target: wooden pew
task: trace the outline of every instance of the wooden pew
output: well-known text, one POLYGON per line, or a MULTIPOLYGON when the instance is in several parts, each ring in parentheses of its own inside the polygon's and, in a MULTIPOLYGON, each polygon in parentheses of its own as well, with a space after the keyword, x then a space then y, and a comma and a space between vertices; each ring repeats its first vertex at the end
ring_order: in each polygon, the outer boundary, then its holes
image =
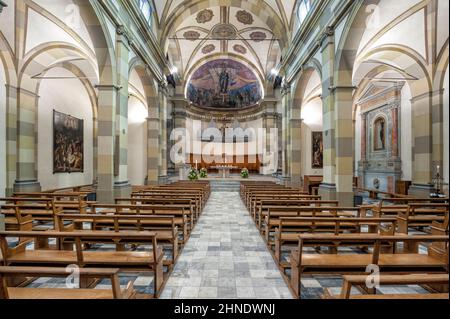
POLYGON ((87 195, 86 193, 79 192, 77 193, 14 193, 13 198, 25 198, 23 199, 31 198, 43 198, 54 199, 54 205, 59 208, 61 208, 65 212, 74 212, 85 213, 88 206, 87 195))
MULTIPOLYGON (((175 217, 171 216, 143 215, 123 215, 99 214, 95 215, 91 214, 66 214, 62 213, 57 215, 58 225, 57 231, 65 232, 80 231, 74 226, 82 222, 86 231, 86 223, 90 225, 89 231, 112 231, 116 232, 129 231, 147 231, 156 232, 159 244, 169 244, 172 251, 173 258, 169 260, 164 260, 164 264, 170 266, 174 265, 179 253, 178 228, 175 223, 175 217), (70 222, 68 226, 66 222, 70 222)), ((125 244, 131 244, 135 245, 144 244, 152 244, 149 241, 121 240, 121 245, 116 245, 116 249, 123 252, 125 244)), ((59 244, 59 248, 62 249, 68 245, 73 245, 73 240, 65 240, 59 244)), ((114 243, 107 239, 104 243, 110 244, 114 243)), ((99 239, 95 239, 95 242, 99 243, 99 239)))
POLYGON ((255 222, 260 230, 264 227, 263 223, 264 221, 266 226, 270 226, 270 219, 282 216, 290 217, 299 217, 298 213, 294 213, 296 212, 305 211, 301 208, 308 207, 337 207, 340 203, 337 201, 332 201, 312 200, 305 198, 306 199, 288 200, 261 200, 255 216, 255 222))
POLYGON ((247 203, 247 208, 253 217, 255 215, 258 206, 262 200, 304 200, 302 199, 311 200, 321 200, 321 196, 314 196, 296 192, 283 191, 279 192, 274 191, 272 192, 263 192, 249 193, 249 197, 247 203))
POLYGON ((438 243, 444 243, 448 246, 449 236, 443 236, 421 235, 416 236, 402 235, 387 236, 372 234, 348 234, 336 235, 314 234, 303 234, 299 236, 298 248, 292 250, 290 257, 291 269, 291 286, 298 297, 301 293, 301 277, 305 274, 365 274, 367 265, 375 265, 380 267, 381 271, 387 274, 394 273, 448 273, 449 266, 448 255, 448 248, 444 253, 440 255, 428 250, 428 254, 399 254, 395 253, 395 247, 398 242, 414 242, 421 243, 425 242, 438 243), (303 254, 304 247, 309 245, 322 246, 336 245, 336 243, 343 244, 350 246, 353 242, 355 246, 365 245, 374 247, 372 253, 366 254, 321 254, 303 254), (394 245, 394 253, 381 253, 381 246, 385 243, 394 245))
POLYGON ((387 235, 394 235, 397 220, 394 218, 386 218, 334 217, 299 217, 293 218, 285 217, 281 217, 275 227, 275 257, 279 265, 284 269, 290 266, 281 262, 281 255, 283 246, 288 245, 297 244, 299 235, 303 233, 329 233, 337 235, 345 233, 363 233, 362 226, 368 226, 368 233, 382 234, 387 235))
POLYGON ((0 266, 0 299, 32 299, 55 300, 68 299, 72 300, 77 299, 89 300, 108 299, 135 299, 136 295, 132 282, 129 282, 125 289, 121 289, 119 277, 119 269, 103 269, 93 268, 89 269, 83 268, 79 268, 79 275, 84 278, 107 279, 111 280, 111 289, 80 289, 58 288, 40 288, 18 287, 8 287, 7 278, 38 277, 60 277, 64 278, 70 275, 66 268, 44 267, 20 267, 0 266))
POLYGON ((157 239, 157 234, 153 232, 140 232, 132 231, 126 232, 92 231, 61 232, 51 231, 42 232, 38 231, 30 232, 11 231, 9 232, 0 232, 0 246, 2 253, 2 263, 7 266, 27 266, 31 265, 50 266, 61 266, 76 265, 81 268, 92 267, 96 268, 115 267, 119 268, 121 272, 129 271, 134 272, 153 272, 155 277, 154 282, 155 296, 158 297, 164 282, 163 265, 163 261, 164 255, 161 247, 158 246, 157 239), (128 241, 152 241, 151 250, 142 252, 128 251, 87 251, 83 250, 83 242, 87 242, 91 243, 97 239, 101 244, 106 240, 121 244, 121 240, 128 241), (73 238, 75 245, 75 250, 70 251, 64 250, 44 250, 38 249, 28 250, 25 244, 20 243, 14 247, 9 247, 7 238, 18 238, 16 237, 34 239, 37 241, 48 240, 54 238, 62 242, 67 238, 73 238))
POLYGON ((157 197, 170 198, 191 198, 196 201, 196 205, 200 207, 200 210, 202 210, 206 204, 206 198, 203 192, 199 191, 194 191, 183 189, 176 190, 172 189, 151 189, 147 190, 143 190, 138 192, 133 192, 131 196, 133 198, 157 197))
MULTIPOLYGON (((422 299, 449 299, 449 293, 411 294, 387 294, 381 295, 372 294, 352 295, 351 293, 352 287, 366 286, 367 275, 343 275, 343 286, 340 295, 334 295, 329 288, 326 289, 322 298, 325 299, 422 299)), ((449 278, 448 274, 414 274, 410 275, 381 275, 379 278, 379 284, 392 286, 395 285, 432 285, 439 284, 448 286, 449 282, 449 278)), ((357 289, 363 291, 367 289, 357 289)))
POLYGON ((193 226, 193 216, 189 208, 187 210, 185 205, 172 205, 168 206, 162 205, 132 205, 96 204, 91 206, 91 214, 98 214, 137 215, 171 216, 174 217, 175 224, 179 229, 182 236, 182 243, 185 244, 188 239, 193 226))
POLYGON ((268 207, 292 207, 315 206, 337 206, 339 201, 322 201, 320 196, 302 195, 297 198, 292 199, 264 198, 259 198, 255 204, 254 210, 252 214, 253 219, 257 224, 260 229, 263 218, 267 215, 268 207))
POLYGON ((116 204, 147 205, 185 205, 186 209, 190 210, 195 222, 197 221, 201 213, 201 204, 194 198, 190 196, 147 196, 137 195, 133 194, 131 198, 118 198, 115 200, 116 204))

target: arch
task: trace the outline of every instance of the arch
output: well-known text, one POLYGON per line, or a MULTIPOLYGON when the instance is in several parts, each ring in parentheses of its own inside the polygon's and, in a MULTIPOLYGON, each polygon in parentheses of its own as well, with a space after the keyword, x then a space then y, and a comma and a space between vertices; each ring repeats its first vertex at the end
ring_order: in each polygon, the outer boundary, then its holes
POLYGON ((129 76, 134 69, 137 73, 143 86, 146 101, 145 105, 147 106, 149 113, 149 117, 153 117, 155 118, 159 116, 158 94, 158 90, 155 86, 154 78, 145 64, 140 58, 135 57, 130 61, 129 76))
POLYGON ((433 80, 433 87, 434 91, 438 91, 442 89, 444 85, 445 78, 449 63, 449 39, 447 39, 446 43, 441 51, 438 56, 436 66, 435 72, 435 76, 433 80))
POLYGON ((363 37, 366 30, 366 22, 372 13, 370 10, 371 7, 379 4, 381 0, 369 0, 365 1, 360 1, 356 2, 350 14, 341 36, 341 40, 338 45, 336 52, 335 64, 335 68, 334 72, 335 76, 335 85, 348 86, 352 86, 352 72, 357 56, 359 45, 363 37))

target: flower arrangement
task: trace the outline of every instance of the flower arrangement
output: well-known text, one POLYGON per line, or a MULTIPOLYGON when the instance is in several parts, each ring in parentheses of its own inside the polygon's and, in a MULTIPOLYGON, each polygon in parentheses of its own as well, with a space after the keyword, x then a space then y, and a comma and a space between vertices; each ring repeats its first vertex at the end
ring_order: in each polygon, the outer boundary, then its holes
POLYGON ((241 177, 245 179, 249 178, 249 170, 247 168, 243 168, 241 171, 241 177))
POLYGON ((188 177, 190 181, 195 181, 199 179, 199 178, 197 170, 193 169, 192 168, 189 172, 188 177))
POLYGON ((208 174, 208 173, 206 168, 202 168, 200 171, 199 176, 200 174, 200 178, 207 178, 208 174))

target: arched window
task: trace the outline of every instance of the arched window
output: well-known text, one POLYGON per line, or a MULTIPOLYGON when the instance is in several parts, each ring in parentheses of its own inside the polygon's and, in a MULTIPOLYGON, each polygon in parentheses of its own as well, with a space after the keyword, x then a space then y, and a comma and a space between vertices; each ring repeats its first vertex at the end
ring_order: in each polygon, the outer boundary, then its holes
POLYGON ((301 25, 306 19, 311 9, 311 0, 300 0, 299 6, 298 9, 298 13, 299 25, 301 25))
POLYGON ((147 21, 147 22, 150 26, 152 22, 152 17, 153 11, 152 4, 151 6, 150 0, 139 0, 139 7, 144 17, 145 21, 147 21))

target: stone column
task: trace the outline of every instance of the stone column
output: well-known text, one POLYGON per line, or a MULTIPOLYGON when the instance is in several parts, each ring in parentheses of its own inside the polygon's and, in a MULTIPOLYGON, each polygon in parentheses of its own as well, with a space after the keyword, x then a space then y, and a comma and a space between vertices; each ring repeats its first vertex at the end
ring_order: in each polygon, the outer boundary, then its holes
POLYGON ((279 160, 279 150, 280 150, 278 141, 280 137, 278 135, 278 118, 277 107, 276 103, 267 103, 265 113, 263 116, 263 126, 265 133, 265 139, 263 149, 263 159, 265 167, 273 169, 269 171, 264 169, 262 171, 263 174, 272 174, 278 172, 279 160), (277 139, 272 141, 272 133, 277 135, 277 139), (272 145, 274 141, 277 141, 276 145, 272 145), (271 157, 267 158, 268 155, 271 155, 271 157))
POLYGON ((302 181, 301 152, 301 137, 302 121, 299 114, 296 114, 300 111, 294 107, 292 115, 293 118, 290 119, 290 127, 291 147, 291 151, 290 160, 291 158, 290 166, 291 186, 297 188, 302 188, 302 181))
POLYGON ((159 142, 160 126, 158 103, 158 99, 152 97, 148 99, 148 107, 147 130, 147 176, 146 185, 157 185, 158 183, 160 173, 159 166, 160 146, 159 142))
POLYGON ((438 172, 443 179, 444 151, 444 139, 449 137, 444 137, 444 124, 443 105, 444 95, 445 93, 443 89, 433 92, 432 101, 432 138, 433 142, 432 151, 432 162, 433 176, 435 176, 438 172))
POLYGON ((128 88, 129 78, 129 57, 131 48, 130 47, 131 41, 124 26, 119 26, 116 31, 117 35, 116 44, 117 76, 119 89, 117 97, 116 111, 115 142, 115 149, 114 153, 115 159, 115 164, 114 171, 115 175, 114 184, 114 192, 117 197, 125 197, 131 193, 131 188, 128 179, 128 112, 129 92, 128 88))
MULTIPOLYGON (((186 106, 179 102, 174 102, 173 107, 172 117, 173 121, 173 128, 176 129, 185 129, 186 127, 186 121, 187 115, 186 110, 186 106)), ((182 163, 179 163, 175 164, 175 172, 174 172, 176 176, 179 176, 180 169, 184 168, 184 164, 182 163)), ((169 143, 170 149, 175 143, 175 141, 170 141, 170 145, 169 143)), ((202 158, 198 159, 199 163, 200 166, 201 162, 201 159, 202 158)), ((170 157, 169 160, 171 160, 170 157)), ((201 169, 201 167, 198 168, 201 169)), ((195 157, 194 160, 195 162, 195 157)), ((187 158, 186 161, 188 160, 187 158)))
POLYGON ((290 172, 291 174, 290 163, 290 120, 291 98, 291 89, 289 85, 285 85, 281 91, 283 119, 282 124, 282 159, 283 164, 282 171, 282 178, 285 185, 289 185, 291 179, 290 172))
POLYGON ((353 189, 353 179, 354 171, 353 167, 354 149, 353 115, 352 109, 353 103, 353 87, 337 87, 333 89, 335 97, 335 130, 336 174, 335 180, 336 182, 336 199, 339 200, 341 206, 353 206, 353 200, 354 196, 353 189))
POLYGON ((159 165, 159 170, 160 174, 158 180, 159 178, 159 184, 166 184, 168 180, 167 171, 167 143, 168 145, 167 136, 167 98, 168 92, 167 88, 165 84, 160 84, 158 92, 159 104, 159 117, 160 121, 159 144, 160 148, 159 165))
POLYGON ((428 197, 433 190, 434 187, 432 183, 433 174, 434 170, 432 166, 433 141, 432 136, 432 118, 431 107, 432 101, 430 93, 426 93, 412 99, 412 122, 414 147, 413 150, 413 181, 409 191, 410 195, 420 197, 428 197))
POLYGON ((35 192, 41 190, 37 175, 37 106, 39 97, 34 93, 18 87, 17 92, 18 113, 17 111, 17 152, 16 177, 14 185, 14 191, 19 192, 35 192))
POLYGON ((323 35, 321 43, 322 69, 322 94, 323 116, 323 130, 324 156, 323 181, 319 189, 319 193, 323 199, 335 199, 336 186, 335 175, 336 168, 335 131, 335 112, 334 91, 331 90, 334 84, 334 71, 335 51, 334 32, 332 29, 328 29, 323 35))
POLYGON ((116 117, 116 99, 118 95, 119 87, 114 85, 101 85, 97 87, 98 91, 98 148, 97 165, 98 171, 97 200, 101 203, 114 203, 114 148, 116 117))
POLYGON ((8 85, 6 85, 6 135, 6 163, 7 175, 6 196, 11 196, 14 190, 14 185, 16 180, 17 168, 17 124, 18 112, 17 108, 18 98, 18 88, 8 85))

